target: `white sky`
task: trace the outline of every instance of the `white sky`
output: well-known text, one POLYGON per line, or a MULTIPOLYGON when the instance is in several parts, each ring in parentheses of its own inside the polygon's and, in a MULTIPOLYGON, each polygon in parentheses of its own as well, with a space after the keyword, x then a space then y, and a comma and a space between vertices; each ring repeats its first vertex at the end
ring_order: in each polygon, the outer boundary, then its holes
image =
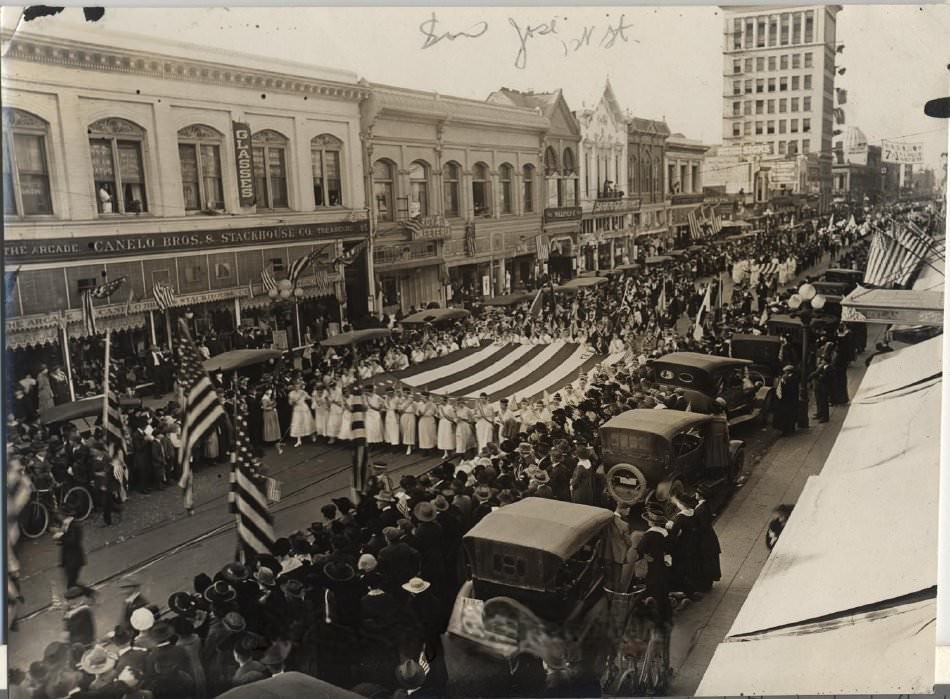
MULTIPOLYGON (((59 16, 32 21, 29 30, 55 33, 58 26, 82 27, 91 42, 101 30, 131 33, 354 71, 369 80, 482 100, 500 86, 541 91, 562 88, 571 109, 592 106, 609 75, 621 106, 638 116, 666 119, 672 129, 711 144, 721 142, 722 80, 722 16, 717 7, 624 7, 490 7, 432 7, 357 8, 325 7, 201 9, 187 8, 145 9, 108 7, 104 20, 95 24, 84 23, 80 8, 68 8, 59 16), (420 25, 436 11, 440 32, 481 31, 484 21, 488 27, 478 39, 443 40, 425 50, 420 25), (515 66, 520 40, 509 18, 523 28, 549 23, 555 17, 557 33, 528 39, 525 67, 515 66), (628 27, 609 49, 598 46, 609 26, 614 26, 622 17, 628 27), (595 27, 589 46, 571 50, 584 26, 595 27)), ((873 144, 886 137, 924 143, 926 163, 936 167, 947 148, 947 123, 923 116, 923 104, 929 99, 950 94, 950 6, 847 5, 838 16, 838 42, 847 46, 837 62, 848 70, 835 84, 848 90, 845 126, 858 125, 873 144)), ((20 10, 3 8, 3 26, 13 26, 20 10)))

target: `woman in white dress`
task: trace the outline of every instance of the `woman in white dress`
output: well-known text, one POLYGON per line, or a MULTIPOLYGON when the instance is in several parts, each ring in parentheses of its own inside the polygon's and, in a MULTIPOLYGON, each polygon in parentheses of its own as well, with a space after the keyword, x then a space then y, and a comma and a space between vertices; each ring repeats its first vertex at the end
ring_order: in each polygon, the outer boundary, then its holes
POLYGON ((344 396, 341 382, 336 380, 332 375, 328 380, 329 383, 328 394, 329 407, 326 430, 326 434, 329 444, 334 444, 340 431, 343 415, 343 402, 344 396))
POLYGON ((350 392, 346 391, 341 388, 341 398, 342 412, 339 430, 337 434, 337 438, 342 441, 347 441, 352 440, 352 413, 350 409, 350 392))
POLYGON ((489 442, 493 441, 494 435, 494 425, 497 418, 497 414, 495 408, 489 403, 487 393, 482 392, 479 396, 478 402, 475 410, 476 424, 475 429, 477 441, 477 445, 479 452, 484 449, 489 442))
POLYGON ((297 381, 288 396, 288 400, 293 409, 290 430, 290 436, 296 439, 295 448, 301 446, 302 438, 313 435, 314 431, 313 417, 307 401, 308 395, 304 389, 304 383, 297 381))
POLYGON ((327 425, 329 417, 329 400, 327 391, 322 381, 318 381, 313 391, 311 396, 314 414, 315 432, 317 436, 324 437, 328 436, 327 425))
POLYGON ((400 425, 399 410, 401 402, 401 398, 397 395, 394 387, 390 386, 387 389, 385 401, 385 409, 386 411, 384 423, 385 441, 392 447, 398 447, 400 443, 400 425))
POLYGON ((412 454, 412 449, 417 443, 416 435, 417 421, 417 415, 421 413, 424 405, 420 396, 412 394, 407 391, 399 398, 398 407, 400 413, 399 426, 402 443, 406 445, 406 455, 412 454))
POLYGON ((367 444, 372 445, 380 444, 384 442, 382 415, 382 410, 385 408, 383 400, 375 391, 374 385, 370 384, 363 389, 363 397, 365 416, 365 428, 367 444))
POLYGON ((452 399, 456 413, 457 419, 455 427, 455 450, 457 454, 464 454, 470 449, 476 446, 472 424, 475 414, 473 410, 466 402, 452 399))
POLYGON ((449 458, 450 454, 455 452, 455 421, 457 417, 455 408, 449 404, 446 397, 442 396, 438 405, 438 417, 439 415, 437 438, 437 448, 443 450, 443 460, 449 458))

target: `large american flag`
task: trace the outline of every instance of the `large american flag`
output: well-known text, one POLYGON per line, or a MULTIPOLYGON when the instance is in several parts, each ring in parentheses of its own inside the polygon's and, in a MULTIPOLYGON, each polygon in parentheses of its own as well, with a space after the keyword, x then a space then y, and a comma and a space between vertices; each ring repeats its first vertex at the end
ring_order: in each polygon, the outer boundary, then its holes
POLYGON ((288 274, 288 278, 294 286, 297 286, 297 282, 306 270, 318 257, 328 245, 323 246, 313 250, 307 254, 300 257, 291 264, 288 274))
MULTIPOLYGON (((115 361, 111 356, 111 334, 106 335, 106 359, 107 365, 104 375, 104 440, 111 459, 114 475, 119 485, 120 500, 125 501, 127 497, 127 475, 126 456, 128 452, 125 429, 121 416, 119 399, 116 389, 118 382, 118 369, 115 361)), ((111 493, 107 493, 105 497, 111 497, 111 493)))
POLYGON ((175 305, 175 296, 174 291, 169 284, 162 282, 156 282, 153 286, 153 296, 160 311, 164 311, 175 305))
POLYGON ((364 407, 362 395, 358 392, 352 394, 348 399, 351 416, 351 428, 354 447, 353 460, 353 493, 358 496, 364 493, 366 487, 368 458, 364 416, 364 407))
POLYGON ((341 263, 345 265, 349 265, 355 262, 358 257, 367 246, 367 241, 361 241, 339 256, 334 259, 332 264, 335 266, 341 263))
POLYGON ((186 504, 190 497, 192 480, 191 463, 191 455, 193 450, 214 426, 215 422, 226 414, 223 405, 201 362, 201 356, 189 332, 184 320, 180 319, 180 329, 178 341, 178 352, 180 361, 179 380, 183 387, 184 396, 182 409, 183 419, 179 459, 181 478, 178 485, 186 491, 186 504))
POLYGON ((925 260, 933 245, 933 239, 902 226, 899 230, 896 222, 892 222, 890 230, 883 228, 877 231, 872 239, 864 282, 869 285, 881 287, 906 285, 918 268, 925 260))
POLYGON ((83 292, 82 299, 82 307, 84 335, 94 335, 98 332, 95 315, 93 299, 98 299, 107 298, 113 294, 126 281, 127 277, 122 276, 92 288, 87 289, 83 292))
POLYGON ((246 403, 236 396, 235 414, 233 419, 234 439, 229 496, 229 511, 236 514, 239 549, 247 561, 249 554, 272 554, 274 545, 273 517, 268 508, 267 491, 267 479, 259 472, 254 463, 247 433, 246 403))

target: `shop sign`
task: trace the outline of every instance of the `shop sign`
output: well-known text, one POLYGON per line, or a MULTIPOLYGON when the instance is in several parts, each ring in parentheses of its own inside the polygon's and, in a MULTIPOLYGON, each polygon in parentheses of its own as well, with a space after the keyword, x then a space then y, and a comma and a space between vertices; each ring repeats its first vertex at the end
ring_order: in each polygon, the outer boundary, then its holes
POLYGON ((687 193, 685 194, 673 194, 671 197, 671 204, 675 206, 680 205, 685 205, 704 204, 704 194, 700 193, 687 193))
POLYGON ((257 245, 289 244, 316 240, 339 235, 366 234, 369 230, 368 220, 364 220, 202 231, 189 231, 169 233, 152 233, 43 239, 4 240, 4 253, 7 261, 30 263, 171 253, 257 245))
POLYGON ((232 122, 235 151, 235 159, 240 203, 241 207, 247 207, 254 206, 256 202, 255 184, 253 168, 251 129, 248 124, 239 122, 232 122))
POLYGON ((599 199, 594 202, 593 209, 593 213, 598 214, 602 214, 609 213, 614 214, 636 212, 640 210, 641 199, 632 197, 625 197, 621 198, 611 198, 599 199))
POLYGON ((447 238, 451 236, 451 226, 445 217, 440 215, 432 215, 428 216, 418 216, 410 219, 405 223, 405 227, 411 231, 413 239, 434 239, 439 240, 447 238))
POLYGON ((544 222, 565 221, 581 220, 583 211, 581 207, 553 207, 544 209, 543 216, 544 222))

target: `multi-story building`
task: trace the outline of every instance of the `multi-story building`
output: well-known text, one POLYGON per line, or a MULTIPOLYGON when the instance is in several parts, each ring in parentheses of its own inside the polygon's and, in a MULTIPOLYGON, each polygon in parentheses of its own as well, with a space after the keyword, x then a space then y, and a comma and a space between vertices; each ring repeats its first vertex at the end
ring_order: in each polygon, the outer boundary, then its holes
POLYGON ((20 29, 3 37, 5 271, 16 272, 16 285, 6 304, 7 347, 22 348, 84 336, 81 309, 83 292, 107 279, 128 278, 123 289, 111 298, 95 300, 100 329, 127 332, 130 347, 167 341, 172 319, 183 314, 200 333, 213 328, 225 333, 250 317, 272 321, 282 313, 293 343, 295 309, 305 322, 319 313, 340 319, 336 298, 348 297, 351 316, 367 310, 368 287, 365 263, 332 267, 332 260, 367 238, 369 227, 365 207, 359 128, 359 102, 369 94, 352 73, 289 63, 249 59, 243 55, 114 35, 107 45, 92 45, 77 34, 42 35, 20 29), (261 286, 261 275, 266 268, 279 280, 287 276, 288 263, 319 248, 319 262, 302 279, 294 302, 274 303, 261 286), (158 313, 152 290, 159 281, 173 288, 178 308, 158 313))
POLYGON ((723 144, 730 147, 765 143, 768 155, 775 157, 817 153, 819 180, 816 184, 824 207, 830 203, 836 42, 836 16, 842 7, 838 5, 814 5, 810 6, 725 6, 723 65, 723 144))
POLYGON ((681 244, 687 244, 690 239, 688 214, 692 211, 696 211, 704 202, 702 175, 706 151, 710 148, 697 140, 686 138, 682 133, 675 133, 667 138, 665 156, 666 185, 667 193, 670 199, 670 225, 673 230, 674 240, 681 244))
POLYGON ((638 199, 640 203, 639 211, 633 214, 633 223, 639 245, 647 246, 669 240, 671 235, 669 224, 670 201, 665 184, 666 142, 671 131, 665 122, 631 116, 628 120, 627 130, 628 168, 627 195, 638 199))
POLYGON ((634 214, 639 211, 640 200, 628 193, 627 119, 608 80, 602 93, 594 108, 581 110, 576 115, 581 131, 581 199, 582 215, 579 266, 585 270, 606 270, 629 261, 635 234, 632 221, 634 214))
MULTIPOLYGON (((548 120, 548 128, 543 137, 540 150, 543 164, 543 188, 541 192, 544 205, 542 221, 542 236, 537 251, 548 255, 547 260, 540 260, 540 271, 547 270, 563 278, 570 278, 577 267, 577 253, 579 229, 581 217, 578 155, 580 147, 580 128, 560 90, 542 93, 502 88, 488 96, 488 103, 521 107, 535 110, 548 120)), ((512 273, 513 280, 525 276, 530 268, 530 255, 534 252, 528 239, 519 249, 520 256, 512 273)))
POLYGON ((863 132, 854 126, 848 128, 843 138, 834 140, 833 153, 833 193, 836 202, 860 205, 866 202, 875 204, 880 198, 888 181, 888 165, 892 165, 895 175, 892 179, 896 182, 896 165, 882 163, 882 146, 869 144, 863 132))
POLYGON ((424 307, 427 303, 457 303, 502 293, 506 288, 522 286, 534 278, 538 237, 542 235, 542 213, 549 188, 575 199, 576 182, 543 178, 543 155, 551 121, 533 108, 485 102, 384 85, 371 85, 372 96, 362 106, 362 131, 368 190, 372 192, 371 214, 374 228, 373 267, 388 310, 424 307))

